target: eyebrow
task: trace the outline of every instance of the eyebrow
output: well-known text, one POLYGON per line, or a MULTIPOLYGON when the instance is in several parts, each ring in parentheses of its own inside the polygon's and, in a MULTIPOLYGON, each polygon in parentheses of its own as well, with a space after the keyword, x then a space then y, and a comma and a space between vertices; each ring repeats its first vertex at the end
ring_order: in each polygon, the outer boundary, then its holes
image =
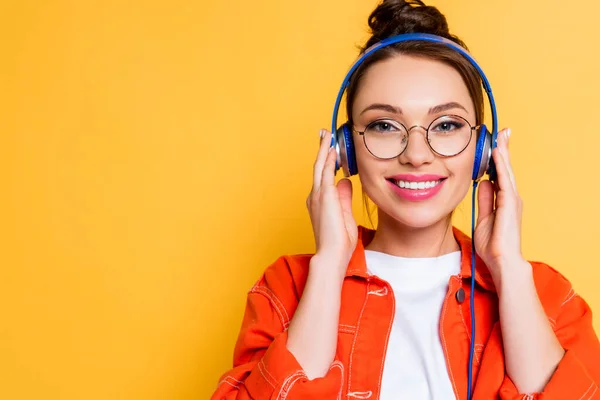
MULTIPOLYGON (((361 115, 370 110, 379 110, 386 111, 391 113, 400 115, 403 113, 401 108, 393 106, 389 104, 381 103, 373 103, 365 108, 360 114, 361 115)), ((446 111, 452 109, 459 108, 467 112, 466 108, 457 102, 450 102, 444 104, 438 105, 430 108, 427 114, 435 114, 446 111)))

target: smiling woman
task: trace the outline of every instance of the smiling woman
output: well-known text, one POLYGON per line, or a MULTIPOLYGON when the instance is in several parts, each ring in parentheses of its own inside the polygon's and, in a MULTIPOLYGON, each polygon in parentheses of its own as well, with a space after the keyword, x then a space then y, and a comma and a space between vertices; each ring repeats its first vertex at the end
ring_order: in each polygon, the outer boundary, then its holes
POLYGON ((508 146, 510 129, 501 130, 492 146, 484 144, 496 138, 496 119, 490 136, 483 123, 483 83, 490 94, 487 80, 456 46, 465 47, 464 43, 449 32, 445 17, 438 10, 419 1, 385 0, 368 17, 372 35, 360 52, 364 59, 351 73, 347 90, 348 123, 335 133, 323 132, 313 171, 313 187, 306 201, 316 242, 316 254, 283 256, 267 269, 248 295, 246 313, 236 347, 233 369, 224 374, 212 399, 392 399, 401 398, 414 399, 591 399, 600 397, 600 344, 592 326, 591 311, 586 302, 575 293, 568 280, 546 264, 526 261, 521 252, 522 204, 512 171, 508 146), (356 225, 351 208, 352 186, 348 178, 335 183, 336 164, 342 163, 347 176, 357 172, 364 191, 377 207, 378 225, 375 230, 356 225), (485 169, 493 179, 481 181, 478 200, 479 213, 472 240, 452 225, 451 215, 485 169), (489 169, 481 157, 489 147, 495 168, 489 169))
MULTIPOLYGON (((356 91, 348 94, 348 102, 353 104, 350 122, 358 132, 364 129, 363 146, 357 145, 355 150, 360 179, 366 193, 378 208, 378 218, 380 226, 386 226, 388 221, 395 221, 411 227, 432 228, 435 223, 450 227, 447 217, 466 195, 470 187, 476 140, 471 140, 471 134, 481 119, 477 118, 475 106, 462 77, 455 68, 445 63, 412 53, 405 54, 399 49, 395 56, 388 50, 388 57, 375 63, 362 75, 356 91), (423 173, 439 175, 442 184, 436 187, 436 195, 427 202, 420 202, 399 207, 395 194, 406 192, 402 189, 390 191, 388 181, 399 172, 409 172, 415 176, 404 180, 415 182, 423 180, 423 173), (392 129, 401 137, 382 140, 381 135, 373 132, 372 125, 391 120, 389 131, 393 125, 399 129, 392 129), (399 171, 399 166, 404 166, 405 171, 399 171), (455 134, 441 133, 451 130, 455 134)), ((407 195, 416 199, 430 199, 429 193, 411 192, 407 195)), ((382 235, 375 235, 372 246, 377 247, 382 235)), ((479 110, 483 109, 481 92, 479 88, 479 110)), ((449 234, 447 245, 454 242, 449 234)), ((436 44, 447 51, 453 51, 442 45, 436 44)))

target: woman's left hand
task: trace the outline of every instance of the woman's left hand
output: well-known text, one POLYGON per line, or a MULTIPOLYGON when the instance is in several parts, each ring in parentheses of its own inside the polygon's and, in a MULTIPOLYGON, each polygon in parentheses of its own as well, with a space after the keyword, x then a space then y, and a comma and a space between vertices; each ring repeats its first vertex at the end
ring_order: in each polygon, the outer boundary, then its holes
POLYGON ((510 130, 506 129, 499 133, 497 142, 498 146, 493 150, 492 155, 497 169, 497 182, 483 181, 479 184, 478 203, 479 213, 474 235, 476 251, 489 269, 496 284, 507 268, 523 266, 524 261, 521 251, 521 239, 522 201, 518 193, 510 161, 508 145, 510 130))

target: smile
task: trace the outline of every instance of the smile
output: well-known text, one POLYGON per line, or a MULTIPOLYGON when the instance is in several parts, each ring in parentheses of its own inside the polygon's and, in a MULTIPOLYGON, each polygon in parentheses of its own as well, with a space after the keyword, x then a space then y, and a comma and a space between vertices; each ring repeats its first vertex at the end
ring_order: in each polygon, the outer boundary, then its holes
POLYGON ((427 200, 435 196, 443 187, 447 177, 438 175, 412 175, 407 174, 390 177, 386 179, 392 190, 397 196, 404 200, 415 202, 427 200))
POLYGON ((419 190, 432 188, 440 184, 444 179, 440 179, 435 181, 422 181, 420 182, 399 180, 395 181, 396 185, 401 188, 404 188, 412 190, 419 190))

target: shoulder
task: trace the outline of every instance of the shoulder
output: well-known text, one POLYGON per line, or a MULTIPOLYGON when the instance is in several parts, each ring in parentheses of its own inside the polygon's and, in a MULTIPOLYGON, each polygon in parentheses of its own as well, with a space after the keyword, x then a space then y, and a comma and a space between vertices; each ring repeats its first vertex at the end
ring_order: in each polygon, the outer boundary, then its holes
POLYGON ((266 268, 262 275, 249 291, 249 296, 254 295, 265 297, 268 299, 272 306, 282 317, 285 326, 294 312, 304 289, 308 275, 309 265, 313 254, 297 254, 280 256, 266 268))
POLYGON ((555 269, 544 262, 530 261, 533 271, 534 282, 541 302, 548 316, 555 317, 559 315, 567 304, 578 298, 578 296, 571 283, 565 276, 555 269))
POLYGON ((309 266, 313 254, 297 254, 295 255, 283 255, 278 258, 268 266, 254 287, 261 286, 266 286, 273 290, 279 288, 291 289, 289 287, 303 288, 307 279, 309 266))

